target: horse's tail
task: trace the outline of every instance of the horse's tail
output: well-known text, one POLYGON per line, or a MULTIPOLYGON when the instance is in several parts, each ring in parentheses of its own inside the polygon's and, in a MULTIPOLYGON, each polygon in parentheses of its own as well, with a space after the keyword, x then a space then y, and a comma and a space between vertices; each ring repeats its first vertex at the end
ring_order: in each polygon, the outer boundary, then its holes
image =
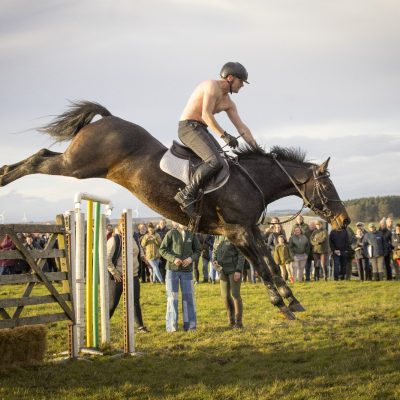
POLYGON ((51 123, 38 129, 39 132, 48 134, 54 138, 56 142, 59 142, 71 140, 83 127, 89 124, 94 117, 99 114, 103 117, 110 116, 112 115, 106 108, 95 102, 83 101, 78 102, 72 102, 69 110, 55 118, 51 123))

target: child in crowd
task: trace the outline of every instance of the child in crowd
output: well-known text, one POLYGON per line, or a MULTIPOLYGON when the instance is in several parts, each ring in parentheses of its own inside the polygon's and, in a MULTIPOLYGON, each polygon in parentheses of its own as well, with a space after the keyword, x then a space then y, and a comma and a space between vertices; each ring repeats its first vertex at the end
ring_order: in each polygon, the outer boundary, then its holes
POLYGON ((277 239, 278 241, 277 245, 275 246, 273 256, 276 263, 280 266, 281 273, 282 279, 289 280, 292 284, 294 281, 292 268, 292 264, 293 259, 292 255, 283 235, 279 235, 277 239))

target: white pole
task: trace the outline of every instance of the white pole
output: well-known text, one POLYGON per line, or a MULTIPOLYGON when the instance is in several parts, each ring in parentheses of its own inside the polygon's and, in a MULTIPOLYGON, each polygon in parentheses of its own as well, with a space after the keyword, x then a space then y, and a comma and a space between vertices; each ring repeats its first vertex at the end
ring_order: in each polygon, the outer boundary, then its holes
POLYGON ((70 231, 69 242, 70 251, 69 256, 70 270, 69 268, 70 278, 70 283, 71 303, 73 306, 75 318, 75 322, 72 326, 72 357, 77 358, 79 353, 78 336, 78 330, 77 319, 76 312, 77 314, 76 301, 76 261, 74 256, 76 242, 75 229, 75 214, 72 212, 65 213, 65 218, 69 218, 69 223, 68 223, 70 231))
POLYGON ((127 302, 126 330, 128 334, 128 351, 131 355, 135 353, 135 342, 134 319, 134 291, 133 268, 133 244, 132 219, 132 209, 125 210, 123 212, 125 216, 125 223, 126 257, 126 284, 127 292, 126 296, 127 302))
POLYGON ((83 213, 79 210, 75 210, 76 222, 76 245, 75 256, 76 274, 75 278, 76 294, 75 300, 76 308, 76 316, 78 328, 78 338, 79 350, 84 346, 85 318, 85 247, 85 222, 83 213))
POLYGON ((101 320, 101 336, 102 344, 106 344, 110 343, 110 329, 109 306, 108 272, 107 263, 107 254, 106 231, 106 218, 103 213, 100 218, 100 225, 99 248, 99 267, 100 289, 100 298, 101 320))

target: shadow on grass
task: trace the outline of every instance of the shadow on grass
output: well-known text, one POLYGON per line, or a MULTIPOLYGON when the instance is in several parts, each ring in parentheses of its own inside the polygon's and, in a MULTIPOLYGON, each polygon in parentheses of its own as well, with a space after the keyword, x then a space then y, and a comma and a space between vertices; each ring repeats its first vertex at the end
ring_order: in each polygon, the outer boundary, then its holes
MULTIPOLYGON (((247 343, 230 343, 224 348, 218 347, 215 343, 193 347, 191 343, 178 343, 148 353, 143 357, 133 357, 117 360, 104 357, 91 362, 75 361, 64 364, 50 364, 22 369, 14 369, 0 376, 1 385, 0 394, 8 399, 37 398, 94 398, 99 399, 152 398, 156 399, 175 398, 229 398, 255 398, 253 393, 264 394, 280 394, 282 398, 307 398, 307 394, 302 397, 296 397, 295 392, 301 390, 312 393, 315 398, 334 398, 326 394, 336 390, 342 395, 347 391, 353 394, 361 390, 360 398, 375 398, 366 396, 358 382, 371 379, 371 374, 389 382, 393 379, 389 375, 397 369, 398 353, 391 354, 382 350, 385 343, 375 340, 361 342, 359 347, 353 348, 338 343, 305 350, 290 350, 290 344, 279 349, 267 345, 263 348, 247 343)), ((386 383, 386 398, 390 399, 395 389, 386 383)), ((369 388, 370 394, 375 390, 369 388)))

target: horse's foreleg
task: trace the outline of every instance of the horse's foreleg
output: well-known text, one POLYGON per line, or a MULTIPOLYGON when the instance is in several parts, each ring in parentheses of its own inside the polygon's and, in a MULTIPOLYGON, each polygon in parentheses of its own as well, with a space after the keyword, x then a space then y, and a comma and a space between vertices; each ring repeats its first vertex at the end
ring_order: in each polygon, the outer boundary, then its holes
POLYGON ((253 231, 258 249, 263 254, 263 258, 268 267, 272 274, 272 278, 281 296, 289 301, 289 310, 296 312, 301 312, 306 310, 304 308, 296 298, 284 279, 282 278, 279 266, 275 262, 271 254, 270 250, 262 238, 260 230, 256 227, 253 231))
POLYGON ((285 304, 282 297, 275 286, 272 275, 261 255, 257 248, 254 236, 250 229, 247 229, 241 226, 235 225, 231 225, 225 228, 226 235, 231 242, 237 246, 251 263, 263 281, 266 287, 271 303, 279 309, 287 319, 293 320, 295 317, 291 311, 285 304))

